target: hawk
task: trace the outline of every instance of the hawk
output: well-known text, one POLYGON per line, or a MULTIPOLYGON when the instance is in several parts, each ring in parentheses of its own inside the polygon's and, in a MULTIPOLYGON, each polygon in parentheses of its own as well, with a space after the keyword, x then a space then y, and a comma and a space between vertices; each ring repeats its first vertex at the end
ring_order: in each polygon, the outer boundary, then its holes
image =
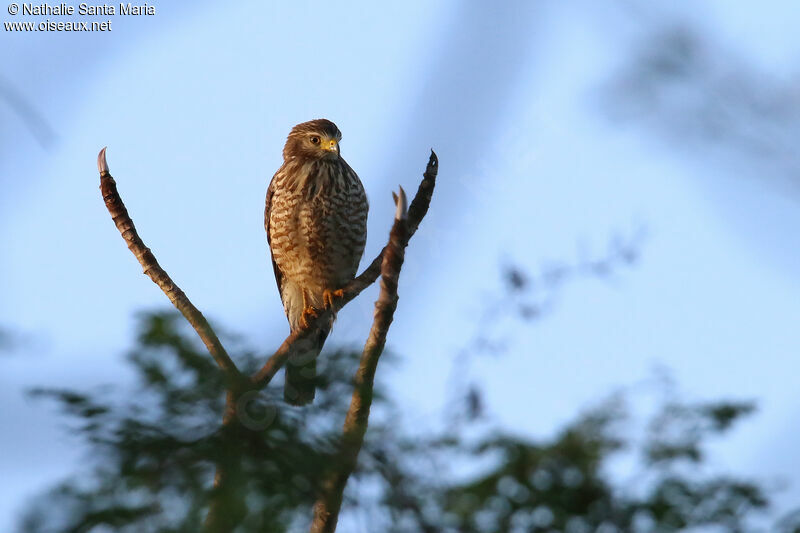
MULTIPOLYGON (((265 226, 277 285, 291 331, 307 326, 307 320, 342 295, 341 289, 354 278, 365 247, 367 228, 368 203, 363 186, 358 176, 340 155, 341 132, 334 123, 326 119, 318 119, 296 125, 290 132, 283 150, 284 162, 272 178, 266 195, 265 226)), ((297 405, 311 403, 315 394, 316 359, 332 326, 333 319, 312 334, 312 344, 300 354, 292 354, 287 362, 284 395, 287 402, 297 405)))

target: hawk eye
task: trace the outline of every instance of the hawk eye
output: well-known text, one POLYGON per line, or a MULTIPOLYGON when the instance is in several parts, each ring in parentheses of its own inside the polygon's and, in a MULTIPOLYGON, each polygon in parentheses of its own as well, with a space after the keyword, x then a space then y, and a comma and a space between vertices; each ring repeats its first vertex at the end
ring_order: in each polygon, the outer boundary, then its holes
POLYGON ((310 139, 313 144, 319 144, 320 142, 320 138, 317 136, 312 136, 310 139))

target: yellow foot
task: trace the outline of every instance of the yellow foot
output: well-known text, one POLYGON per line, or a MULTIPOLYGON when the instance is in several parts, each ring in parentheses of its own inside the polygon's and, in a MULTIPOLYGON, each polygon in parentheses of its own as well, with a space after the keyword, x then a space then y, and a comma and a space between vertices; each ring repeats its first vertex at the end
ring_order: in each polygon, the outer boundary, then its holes
POLYGON ((303 311, 300 318, 300 323, 303 328, 309 328, 309 319, 317 318, 319 315, 318 311, 312 306, 306 306, 303 311))
POLYGON ((323 301, 326 309, 333 308, 334 306, 334 300, 342 298, 344 295, 343 289, 340 289, 332 291, 327 289, 323 291, 323 301))

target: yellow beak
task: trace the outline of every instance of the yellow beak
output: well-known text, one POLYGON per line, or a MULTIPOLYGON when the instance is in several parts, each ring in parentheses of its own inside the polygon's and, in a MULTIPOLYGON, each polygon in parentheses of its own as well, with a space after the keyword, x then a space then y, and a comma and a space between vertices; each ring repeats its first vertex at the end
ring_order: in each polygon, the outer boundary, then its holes
POLYGON ((338 144, 336 140, 334 139, 331 139, 323 141, 322 145, 322 149, 323 149, 327 151, 337 152, 338 150, 337 148, 338 144))

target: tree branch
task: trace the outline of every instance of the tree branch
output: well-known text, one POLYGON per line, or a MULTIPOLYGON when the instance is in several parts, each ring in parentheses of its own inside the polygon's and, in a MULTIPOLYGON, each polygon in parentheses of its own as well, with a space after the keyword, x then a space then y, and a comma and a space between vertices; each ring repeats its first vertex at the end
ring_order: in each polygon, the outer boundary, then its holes
MULTIPOLYGON (((383 260, 391 241, 374 259, 366 269, 343 289, 343 296, 334 301, 335 309, 322 311, 318 317, 309 321, 307 328, 298 330, 288 336, 277 350, 266 362, 263 367, 250 378, 254 388, 261 388, 270 382, 279 369, 284 365, 292 350, 302 349, 304 342, 312 342, 309 338, 309 333, 315 331, 317 324, 322 324, 329 320, 332 312, 337 312, 356 297, 365 289, 375 282, 381 272, 383 260)), ((407 212, 407 239, 413 236, 429 208, 438 172, 438 158, 432 149, 429 160, 416 194, 407 212)))
POLYGON ((106 147, 99 152, 97 163, 100 174, 100 187, 105 204, 116 226, 130 250, 141 264, 144 273, 159 287, 193 327, 225 375, 230 388, 239 389, 245 384, 245 379, 227 353, 216 334, 203 315, 191 302, 182 290, 175 284, 167 273, 158 263, 155 257, 139 236, 132 220, 117 190, 115 181, 109 172, 106 157, 106 147))
POLYGON ((333 533, 336 528, 344 490, 349 477, 355 468, 367 428, 373 393, 374 379, 378 362, 384 348, 388 330, 391 324, 398 300, 397 291, 399 275, 403 263, 404 253, 410 234, 410 227, 405 193, 400 187, 400 194, 396 198, 397 210, 389 241, 381 254, 381 290, 375 305, 374 320, 354 380, 354 388, 349 409, 343 427, 342 439, 338 453, 323 478, 318 497, 314 507, 310 533, 333 533))

